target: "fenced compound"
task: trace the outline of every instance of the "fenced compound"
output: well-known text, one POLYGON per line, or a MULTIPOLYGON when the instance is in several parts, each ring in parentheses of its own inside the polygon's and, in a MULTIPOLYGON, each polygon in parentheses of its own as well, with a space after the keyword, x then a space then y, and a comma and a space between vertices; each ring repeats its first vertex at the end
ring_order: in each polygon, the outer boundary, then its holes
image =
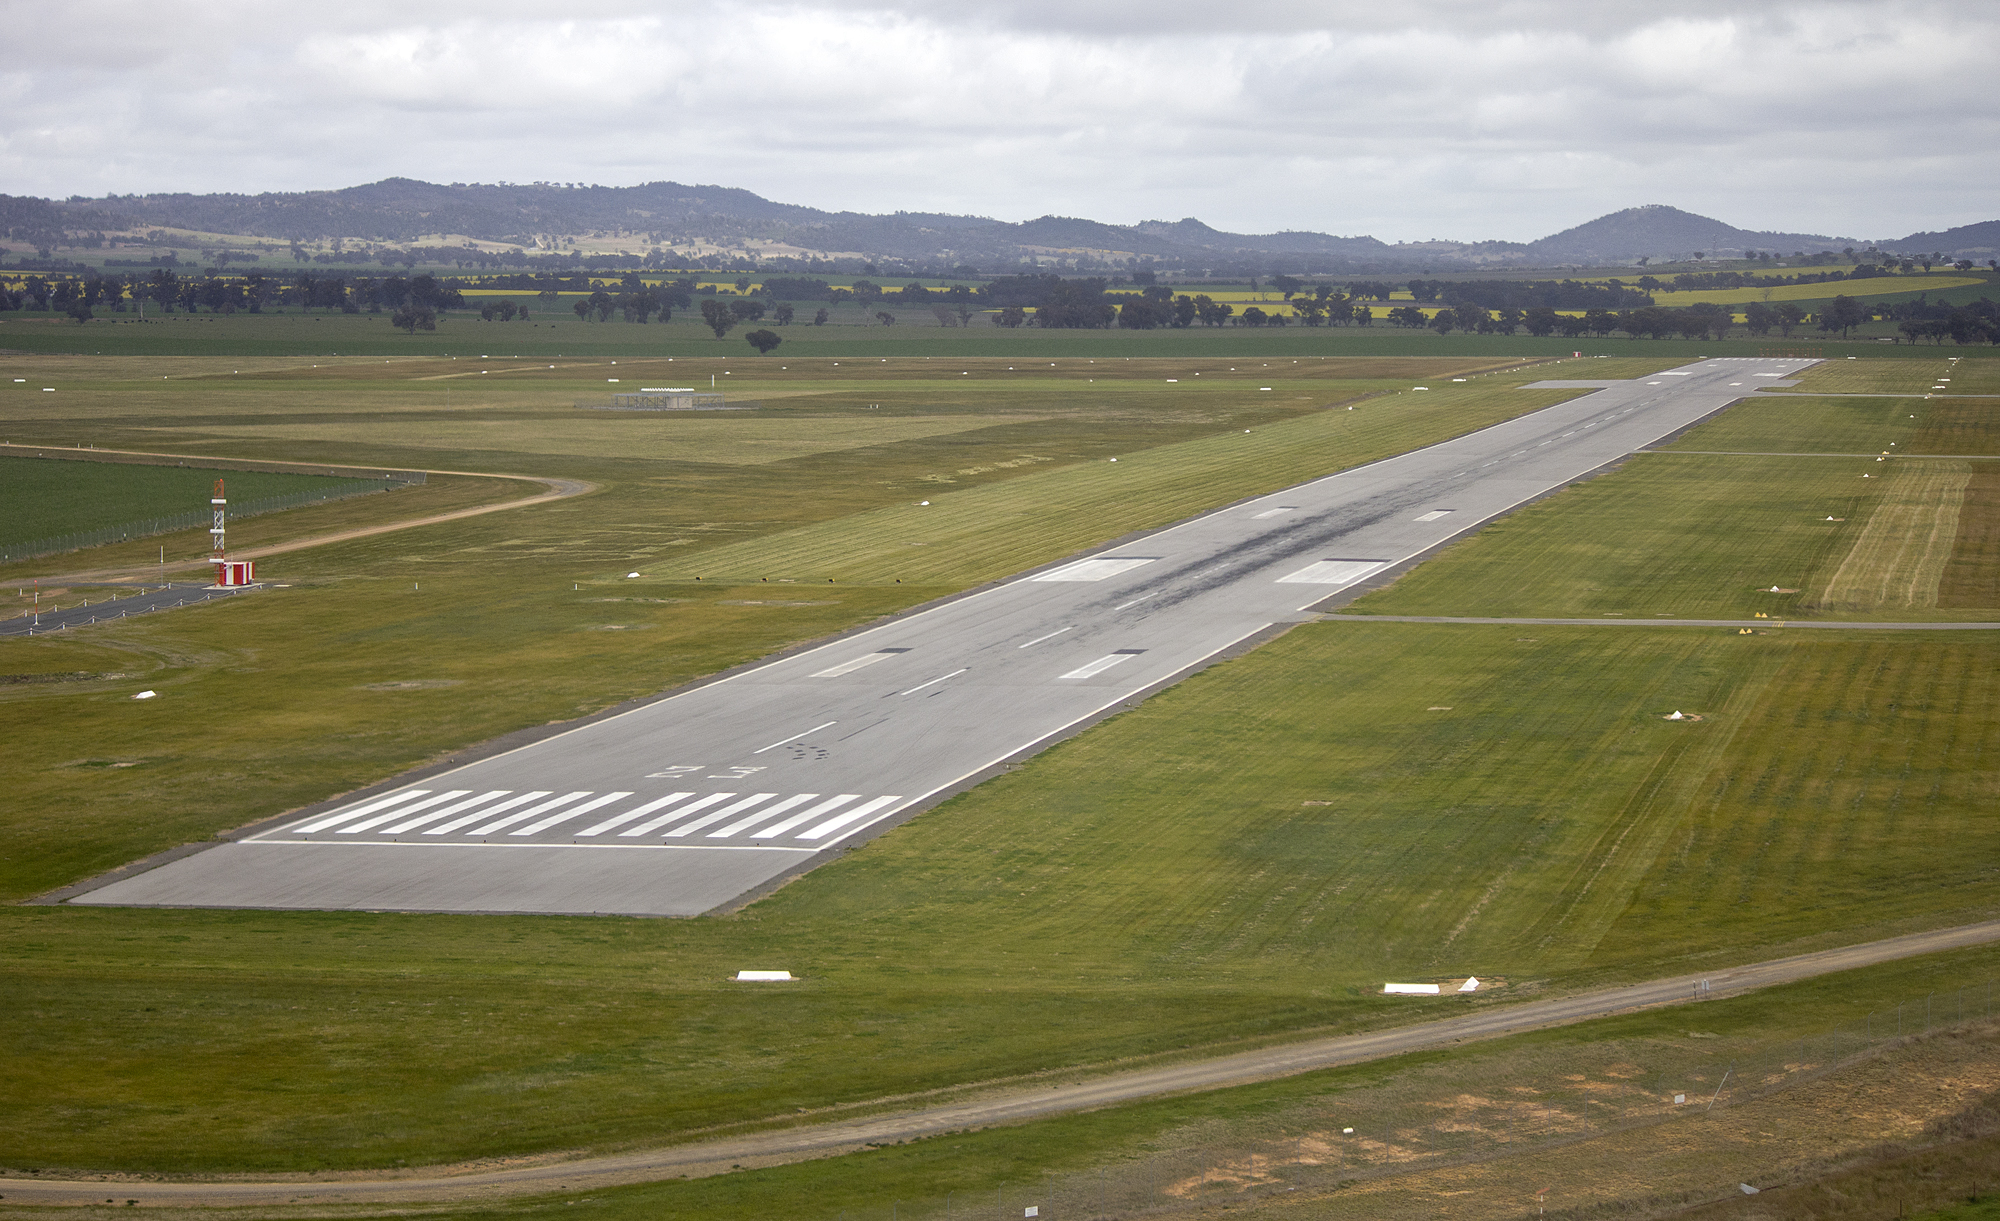
MULTIPOLYGON (((0 563, 28 559, 184 530, 207 527, 211 522, 211 512, 207 507, 171 515, 144 519, 99 529, 43 538, 0 548, 0 563)), ((421 472, 414 472, 411 479, 353 479, 320 489, 228 505, 227 517, 231 520, 383 491, 425 481, 421 472)))
MULTIPOLYGON (((1375 1084, 1314 1097, 1246 1119, 1205 1121, 1161 1134, 1121 1163, 1080 1172, 1051 1172, 994 1188, 891 1201, 872 1208, 816 1209, 803 1199, 790 1214, 818 1221, 1083 1221, 1205 1213, 1272 1197, 1332 1193, 1394 1178, 1562 1148, 1602 1137, 1658 1128, 1658 1145, 1701 1143, 1703 1118, 1853 1069, 1909 1038, 1990 1021, 2000 1014, 2000 986, 1991 980, 1922 996, 1829 1028, 1800 1011, 1797 1031, 1766 1030, 1754 1035, 1704 1033, 1701 1003, 1674 1010, 1689 1029, 1677 1036, 1562 1042, 1486 1055, 1469 1048, 1458 1058, 1415 1067, 1375 1084)), ((1704 1184, 1688 1202, 1734 1192, 1734 1178, 1704 1184)), ((1577 1198, 1547 1201, 1550 1211, 1577 1198)))

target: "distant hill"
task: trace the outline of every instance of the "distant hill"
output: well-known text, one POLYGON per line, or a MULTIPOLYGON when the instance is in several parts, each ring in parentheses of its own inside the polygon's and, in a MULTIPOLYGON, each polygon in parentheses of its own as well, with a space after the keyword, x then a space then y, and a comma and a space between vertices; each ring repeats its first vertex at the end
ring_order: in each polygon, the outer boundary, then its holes
POLYGON ((1742 230, 1720 221, 1664 205, 1647 205, 1615 212, 1527 245, 1530 257, 1540 262, 1601 264, 1629 262, 1644 257, 1664 261, 1700 253, 1708 257, 1741 257, 1745 252, 1808 253, 1868 245, 1850 238, 1742 230))
MULTIPOLYGON (((997 270, 1033 260, 1046 266, 1112 268, 1135 262, 1229 274, 1397 272, 1507 266, 1619 265, 1691 256, 1734 257, 1747 251, 1818 252, 1870 245, 1845 237, 1746 230, 1662 204, 1625 209, 1530 243, 1440 240, 1390 244, 1372 238, 1300 230, 1264 235, 1225 233, 1194 218, 1123 225, 1051 215, 1016 224, 968 214, 835 212, 776 202, 738 188, 659 181, 630 187, 557 184, 434 184, 403 177, 338 190, 280 193, 127 195, 62 201, 0 196, 0 229, 14 240, 61 247, 77 234, 167 228, 304 244, 332 239, 397 246, 460 237, 547 252, 581 241, 642 251, 656 243, 744 248, 751 243, 777 243, 823 257, 878 260, 930 268, 966 266, 997 270)), ((2000 220, 1880 243, 1885 249, 1986 258, 2000 249, 2000 220)))

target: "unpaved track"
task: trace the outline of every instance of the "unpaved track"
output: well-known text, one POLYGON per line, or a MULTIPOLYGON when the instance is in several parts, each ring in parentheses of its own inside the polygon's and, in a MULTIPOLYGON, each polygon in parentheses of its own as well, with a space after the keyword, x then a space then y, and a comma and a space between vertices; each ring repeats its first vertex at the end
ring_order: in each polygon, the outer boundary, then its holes
MULTIPOLYGON (((43 1180, 0 1177, 0 1195, 9 1204, 78 1205, 135 1199, 143 1205, 226 1206, 443 1201, 582 1190, 805 1160, 940 1133, 1019 1122, 1161 1096, 1218 1089, 1399 1055, 1430 1047, 1483 1040, 1645 1008, 1692 1001, 1698 983, 1707 980, 1711 999, 1909 957, 2000 941, 2000 920, 1922 933, 1712 972, 1483 1009, 1446 1019, 1349 1036, 1319 1039, 1202 1060, 1110 1073, 1071 1084, 1007 1088, 931 1107, 704 1140, 668 1148, 503 1169, 425 1169, 394 1177, 330 1177, 322 1180, 250 1181, 43 1180)), ((1411 999, 1414 1006, 1454 1005, 1454 999, 1411 999)))
MULTIPOLYGON (((426 470, 428 474, 456 475, 539 483, 549 490, 530 497, 304 538, 262 547, 231 551, 232 559, 253 560, 328 544, 534 505, 596 491, 597 484, 581 480, 505 473, 444 470, 426 470)), ((165 565, 155 564, 57 575, 37 578, 42 584, 51 585, 150 579, 162 573, 200 570, 211 563, 205 558, 165 565)), ((68 453, 230 461, 220 456, 95 449, 91 450, 60 450, 68 453)), ((264 465, 296 465, 309 470, 325 470, 328 464, 284 463, 254 459, 264 465)), ((61 447, 34 447, 54 451, 61 447)))

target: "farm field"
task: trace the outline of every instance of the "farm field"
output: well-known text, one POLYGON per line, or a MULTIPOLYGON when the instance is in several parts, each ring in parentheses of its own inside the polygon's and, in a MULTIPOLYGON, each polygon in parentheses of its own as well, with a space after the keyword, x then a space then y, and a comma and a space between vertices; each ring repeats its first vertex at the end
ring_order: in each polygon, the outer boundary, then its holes
MULTIPOLYGON (((21 1165, 197 1172, 371 1167, 658 1142, 685 1131, 898 1094, 1408 1020, 1377 988, 1392 975, 1492 974, 1526 994, 1715 966, 1991 916, 2000 902, 1986 871, 2000 643, 1984 634, 1759 634, 1671 627, 1445 627, 1339 616, 1215 667, 727 917, 671 921, 0 907, 0 1028, 16 1054, 0 1090, 0 1142, 21 1165), (806 978, 787 992, 744 992, 726 979, 743 966, 785 966, 806 978)), ((1530 379, 1647 373, 1674 345, 1644 344, 1636 357, 1481 375, 1493 362, 1304 361, 1293 367, 1123 361, 1100 398, 1086 356, 1035 369, 876 360, 869 369, 720 366, 808 439, 780 456, 730 460, 773 434, 688 432, 680 456, 646 457, 616 435, 572 443, 570 395, 658 367, 481 374, 434 361, 184 376, 152 361, 73 360, 58 416, 38 397, 4 409, 5 429, 167 450, 529 473, 597 482, 593 495, 274 557, 259 572, 294 587, 52 638, 0 641, 0 672, 67 680, 0 685, 13 803, 0 826, 0 891, 18 901, 155 851, 345 790, 508 731, 595 711, 1155 523, 1474 428, 1574 393, 1518 391, 1530 379), (940 431, 866 431, 898 420, 979 424, 940 431)), ((1800 608, 1750 592, 1783 565, 1811 597, 1884 595, 1935 569, 1934 603, 1993 569, 1957 543, 1912 560, 1860 546, 1883 508, 1940 522, 1950 491, 1867 460, 1654 454, 1513 516, 1363 602, 1377 613, 1711 615, 1800 608)), ((1029 1147, 1079 1168, 1168 1123, 1233 1114, 1237 1092, 1127 1122, 1128 1108, 1020 1138, 983 1133, 893 1154, 916 1177, 933 1150, 968 1149, 963 1180, 988 1191, 1029 1147)), ((684 1215, 741 1215, 803 1182, 840 1181, 858 1203, 905 1181, 850 1160, 633 1193, 684 1215)), ((1729 411, 1684 439, 1694 449, 1753 435, 1822 446, 1821 424, 1855 438, 1887 422, 1786 400, 1729 411)), ((1856 1004, 1908 986, 1914 963, 1851 988, 1856 1004)), ((738 424, 634 418, 635 435, 738 424)), ((1898 605, 1841 617, 1991 614, 1898 605)), ((1957 538, 1982 485, 1964 471, 1957 538)))
POLYGON ((1893 362, 1873 359, 1829 361, 1806 370, 1796 387, 1769 393, 1808 394, 1860 393, 1923 394, 1931 392, 1934 385, 1944 384, 1952 394, 2000 394, 2000 369, 1971 357, 1971 353, 1957 347, 1917 349, 1930 359, 1893 362))
MULTIPOLYGON (((1685 358, 1719 355, 1753 356, 1780 340, 1664 341, 1539 339, 1525 335, 1447 335, 1393 328, 1380 320, 1368 328, 1233 327, 1150 330, 1051 330, 986 326, 948 328, 918 323, 914 315, 894 326, 813 326, 797 323, 779 330, 784 346, 759 359, 742 339, 742 328, 719 341, 699 321, 680 314, 667 324, 544 322, 487 323, 461 313, 442 318, 435 333, 403 334, 384 315, 296 314, 177 315, 143 323, 117 314, 80 326, 65 317, 16 313, 0 319, 0 350, 23 354, 243 357, 362 357, 514 355, 524 359, 655 357, 707 358, 784 363, 789 358, 1033 358, 1058 359, 1300 358, 1331 355, 1479 359, 1564 356, 1577 349, 1608 355, 1640 341, 1657 353, 1685 358)), ((1884 357, 1930 358, 1932 349, 1872 344, 1859 338, 1847 344, 1816 332, 1781 341, 1884 357)), ((1963 348, 1968 359, 2000 356, 2000 348, 1963 348)))
POLYGON ((226 477, 228 497, 236 504, 295 494, 348 493, 360 484, 357 480, 249 471, 207 471, 160 466, 137 467, 0 456, 0 546, 194 511, 207 512, 215 478, 226 477))

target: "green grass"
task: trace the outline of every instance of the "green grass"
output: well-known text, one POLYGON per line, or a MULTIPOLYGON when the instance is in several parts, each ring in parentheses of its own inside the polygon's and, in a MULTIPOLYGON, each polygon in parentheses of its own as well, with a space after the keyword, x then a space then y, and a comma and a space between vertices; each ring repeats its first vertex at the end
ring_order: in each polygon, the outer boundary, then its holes
MULTIPOLYGON (((1841 459, 1716 456, 1660 453, 1633 457, 1623 468, 1497 521, 1351 608, 1355 613, 1490 616, 1748 618, 1761 611, 1780 618, 1800 616, 1817 583, 1841 562, 1876 499, 1878 481, 1860 478, 1884 468, 1867 458, 1841 459), (1766 593, 1773 585, 1801 592, 1766 593)), ((1706 449, 1698 432, 1685 444, 1706 449)))
MULTIPOLYGON (((1464 629, 1345 622, 1315 625, 1189 682, 724 920, 664 921, 13 908, 4 924, 4 1037, 14 1051, 0 1104, 0 1142, 26 1162, 193 1169, 376 1165, 629 1142, 828 1103, 1311 1029, 1356 1029, 1408 1014, 1372 994, 1384 977, 1472 972, 1571 985, 1679 971, 1992 914, 1991 756, 1997 729, 1976 716, 2000 693, 2000 643, 1962 639, 1737 637, 1716 632, 1464 629), (743 993, 724 981, 742 962, 782 960, 808 982, 783 993, 743 993), (1709 717, 1691 726, 1658 719, 1677 706, 1709 717)), ((111 693, 69 700, 65 726, 27 734, 16 749, 46 759, 56 733, 105 742, 127 769, 55 768, 96 788, 90 811, 9 829, 12 878, 78 872, 88 847, 204 822, 195 795, 222 787, 301 788, 324 760, 217 733, 177 710, 235 708, 285 740, 335 722, 351 700, 418 700, 442 739, 464 733, 445 692, 356 692, 305 708, 283 691, 335 689, 314 675, 224 665, 137 707, 111 693), (195 766, 203 749, 240 755, 226 770, 195 766)), ((274 598, 228 625, 246 659, 283 619, 274 598)), ((308 634, 319 663, 359 678, 386 674, 308 634)), ((532 694, 499 682, 500 662, 471 689, 503 704, 532 694)), ((17 778, 22 808, 50 809, 49 788, 17 778)), ((458 658, 418 676, 476 675, 458 658)), ((350 728, 320 754, 358 749, 350 728)), ((386 645, 405 627, 391 619, 372 639, 386 645)))
MULTIPOLYGON (((1315 624, 1174 689, 725 919, 666 921, 5 907, 0 918, 0 1040, 15 1053, 0 1084, 0 1145, 25 1164, 190 1170, 380 1165, 653 1141, 698 1127, 973 1080, 1400 1020, 1412 1011, 1371 994, 1389 974, 1472 972, 1564 986, 1714 965, 1991 914, 1993 705, 2000 641, 1878 634, 1788 638, 1681 629, 1443 628, 1360 621, 1315 624), (744 962, 781 959, 807 981, 785 992, 744 993, 725 982, 744 962)), ((601 494, 277 557, 259 571, 294 588, 62 636, 0 642, 0 672, 100 675, 73 683, 0 686, 10 807, 0 818, 0 893, 18 900, 161 848, 327 796, 510 730, 597 709, 1161 520, 1450 434, 1545 402, 1513 375, 1453 384, 1467 370, 1314 362, 1210 387, 1208 364, 1133 368, 1111 405, 1076 406, 1081 367, 1010 380, 990 366, 978 392, 909 366, 760 378, 759 393, 793 390, 801 429, 820 419, 1007 411, 1037 418, 748 464, 387 443, 368 424, 438 409, 443 385, 417 364, 169 377, 152 409, 117 393, 160 374, 77 363, 76 410, 93 431, 168 447, 222 446, 242 456, 296 456, 300 442, 262 433, 348 407, 351 440, 314 443, 315 458, 589 477, 601 494), (679 580, 694 575, 819 577, 842 539, 851 545, 835 586, 772 606, 768 587, 679 580), (1432 393, 1343 398, 1418 373, 1432 393)), ((1523 564, 1459 562, 1426 614, 1610 597, 1707 611, 1731 565, 1822 565, 1839 537, 1785 516, 1842 486, 1799 484, 1800 463, 1660 455, 1501 523, 1523 564), (1777 515, 1756 546, 1728 541, 1758 511, 1777 515)), ((499 401, 530 386, 459 407, 520 446, 550 434, 564 412, 499 401)), ((79 422, 12 416, 9 430, 79 422)))
POLYGON ((299 494, 346 494, 362 486, 359 480, 249 471, 229 471, 0 456, 0 547, 59 535, 115 527, 149 518, 177 516, 190 511, 206 513, 216 478, 225 478, 227 496, 234 505, 299 494))

